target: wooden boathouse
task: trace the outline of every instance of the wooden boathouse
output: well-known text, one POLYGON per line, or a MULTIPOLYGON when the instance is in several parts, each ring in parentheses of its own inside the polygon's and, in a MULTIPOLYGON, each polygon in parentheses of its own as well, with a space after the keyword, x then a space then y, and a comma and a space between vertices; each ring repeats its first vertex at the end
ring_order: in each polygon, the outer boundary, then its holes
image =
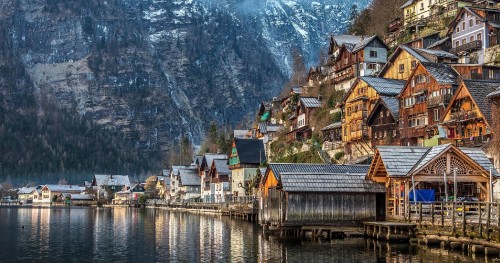
POLYGON ((268 167, 261 183, 261 195, 259 201, 259 223, 265 227, 296 229, 331 227, 343 227, 362 226, 362 221, 385 220, 385 187, 366 179, 368 166, 360 165, 301 164, 282 164, 272 163, 268 167))

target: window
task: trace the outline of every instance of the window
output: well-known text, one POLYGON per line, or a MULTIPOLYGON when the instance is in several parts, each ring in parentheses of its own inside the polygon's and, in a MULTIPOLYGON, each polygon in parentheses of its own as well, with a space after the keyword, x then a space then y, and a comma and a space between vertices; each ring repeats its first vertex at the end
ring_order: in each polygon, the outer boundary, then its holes
POLYGON ((413 60, 411 62, 411 69, 414 69, 416 66, 416 62, 417 61, 413 60))
POLYGON ((396 137, 397 135, 397 134, 396 130, 391 131, 393 132, 393 137, 396 137))
POLYGON ((488 75, 490 79, 494 79, 494 70, 493 69, 489 69, 488 73, 490 74, 488 75))
POLYGON ((399 67, 399 71, 400 73, 404 72, 404 64, 400 64, 399 67))
POLYGON ((465 25, 466 25, 465 21, 463 22, 462 23, 462 31, 466 30, 465 29, 465 25))
POLYGON ((347 65, 348 63, 348 58, 344 58, 344 64, 347 65))
POLYGON ((470 36, 470 42, 473 42, 474 40, 474 36, 470 36))
POLYGON ((473 27, 473 21, 471 18, 469 21, 469 27, 473 27))
POLYGON ((422 1, 421 6, 421 10, 424 10, 424 3, 422 1))
POLYGON ((482 34, 480 33, 479 32, 476 36, 476 40, 481 41, 482 39, 482 34))
POLYGON ((368 64, 367 65, 367 69, 376 70, 377 68, 377 64, 375 63, 370 63, 368 64))
POLYGON ((377 51, 375 51, 371 50, 370 53, 370 57, 377 57, 377 51))
POLYGON ((439 109, 434 109, 434 121, 437 121, 435 122, 439 121, 440 117, 439 119, 439 109))
POLYGON ((476 19, 475 22, 476 25, 479 25, 479 19, 476 19))
POLYGON ((460 28, 458 27, 456 27, 456 33, 459 33, 460 32, 460 28))
POLYGON ((455 43, 455 47, 458 47, 459 45, 459 41, 456 41, 455 43))
POLYGON ((465 45, 466 43, 466 38, 463 38, 462 41, 462 45, 465 45))

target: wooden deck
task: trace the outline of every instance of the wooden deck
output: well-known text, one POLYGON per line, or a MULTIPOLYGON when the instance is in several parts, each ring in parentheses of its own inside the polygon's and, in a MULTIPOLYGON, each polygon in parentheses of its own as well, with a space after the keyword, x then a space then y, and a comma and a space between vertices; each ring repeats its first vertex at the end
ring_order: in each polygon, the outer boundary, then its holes
POLYGON ((379 222, 364 222, 364 235, 367 237, 371 237, 380 240, 394 241, 403 240, 407 241, 411 239, 416 237, 417 224, 398 222, 381 221, 379 222))

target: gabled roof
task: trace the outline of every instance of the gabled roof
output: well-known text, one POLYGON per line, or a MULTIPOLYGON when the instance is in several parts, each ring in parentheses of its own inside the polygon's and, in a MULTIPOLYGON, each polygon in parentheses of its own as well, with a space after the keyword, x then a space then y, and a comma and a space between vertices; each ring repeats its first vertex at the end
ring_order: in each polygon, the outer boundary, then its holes
POLYGON ((94 199, 93 195, 89 194, 71 194, 71 200, 75 201, 76 200, 94 200, 94 199))
POLYGON ((364 81, 373 88, 381 95, 395 96, 399 94, 404 87, 406 81, 402 80, 382 78, 380 77, 374 77, 364 76, 359 78, 364 81))
POLYGON ((492 125, 491 101, 488 96, 497 89, 500 85, 500 80, 463 80, 462 84, 457 91, 451 100, 445 112, 449 112, 451 108, 453 103, 458 96, 461 88, 465 87, 469 93, 472 99, 485 119, 489 125, 492 125))
POLYGON ((474 148, 462 147, 463 148, 459 148, 459 149, 478 164, 486 170, 488 170, 492 169, 493 175, 498 176, 500 176, 499 172, 495 168, 482 149, 478 148, 474 148))
POLYGON ((200 186, 200 178, 196 169, 181 169, 180 168, 179 173, 181 184, 183 186, 200 186))
POLYGON ((361 174, 336 174, 330 173, 326 174, 312 173, 281 173, 281 185, 284 191, 289 192, 311 192, 334 193, 334 192, 341 193, 385 193, 386 190, 384 186, 376 183, 370 180, 365 179, 365 175, 361 174))
POLYGON ((373 35, 373 36, 366 38, 354 45, 351 52, 354 53, 358 52, 358 51, 362 50, 370 43, 374 40, 377 39, 387 48, 386 44, 376 35, 373 35))
POLYGON ((33 187, 21 187, 23 188, 19 189, 17 193, 20 194, 31 194, 35 188, 33 187))
POLYGON ((447 41, 450 40, 450 37, 448 36, 435 42, 427 47, 427 49, 431 49, 432 48, 437 47, 443 44, 447 41))
POLYGON ((342 127, 342 123, 340 122, 336 122, 334 123, 333 123, 329 125, 322 128, 321 131, 325 131, 337 128, 341 128, 342 127))
POLYGON ((387 173, 390 177, 401 176, 406 176, 417 162, 425 155, 429 148, 420 147, 400 146, 378 146, 376 149, 380 156, 384 164, 387 173))
POLYGON ((295 163, 271 163, 268 167, 268 171, 266 171, 266 175, 271 169, 278 180, 279 180, 281 173, 315 173, 320 174, 324 173, 337 174, 357 174, 366 175, 368 171, 369 167, 368 165, 354 165, 332 164, 317 164, 295 163))
POLYGON ((432 160, 437 156, 448 150, 452 146, 449 144, 444 144, 442 145, 438 145, 428 149, 428 150, 424 156, 417 162, 410 172, 414 171, 419 170, 429 163, 432 160))
POLYGON ((445 51, 441 50, 437 50, 418 48, 413 49, 420 53, 426 53, 430 55, 435 56, 439 58, 443 58, 458 59, 458 57, 457 56, 445 51))
POLYGON ((361 40, 363 36, 347 35, 334 35, 333 37, 332 35, 332 40, 339 46, 343 45, 344 44, 356 44, 361 41, 361 40))
POLYGON ((202 168, 205 168, 205 170, 208 170, 214 159, 228 159, 228 158, 227 154, 221 154, 208 153, 204 154, 202 165, 202 168))
POLYGON ((195 167, 193 166, 172 166, 172 170, 171 171, 172 175, 176 176, 177 175, 178 175, 180 170, 185 169, 195 169, 195 167))
POLYGON ((316 97, 301 97, 300 100, 302 104, 304 107, 309 108, 317 108, 322 106, 321 101, 316 97))
POLYGON ((99 186, 130 186, 130 181, 128 175, 94 175, 96 185, 99 186))
POLYGON ((492 92, 487 95, 487 98, 490 99, 498 98, 500 95, 500 86, 498 87, 492 92))
POLYGON ((429 62, 427 59, 411 48, 405 45, 399 45, 396 49, 391 55, 388 59, 386 64, 384 66, 380 72, 378 76, 382 77, 384 74, 393 63, 399 55, 401 52, 406 51, 418 61, 421 62, 429 62))
POLYGON ((424 67, 431 76, 440 84, 456 84, 457 80, 458 74, 451 66, 445 64, 439 63, 423 62, 419 63, 424 67))
POLYGON ((214 159, 213 162, 218 174, 224 175, 228 175, 230 172, 228 164, 228 159, 214 159))
POLYGON ((263 141, 258 139, 241 139, 235 138, 234 140, 237 151, 240 164, 256 164, 258 165, 266 161, 266 155, 264 147, 263 141))
POLYGON ((379 100, 377 102, 374 106, 373 109, 367 118, 367 123, 371 125, 371 121, 375 114, 376 110, 379 106, 383 106, 387 109, 388 109, 391 114, 394 118, 396 120, 400 119, 399 118, 399 101, 396 97, 386 96, 380 96, 379 100))
MULTIPOLYGON (((486 18, 476 11, 480 11, 491 12, 499 13, 500 11, 499 9, 493 9, 477 7, 467 6, 463 6, 459 11, 451 22, 449 26, 448 33, 449 34, 454 31, 455 27, 460 20, 464 12, 467 12, 483 20, 486 18)), ((496 23, 492 21, 484 21, 490 24, 491 24, 491 22, 496 23)))

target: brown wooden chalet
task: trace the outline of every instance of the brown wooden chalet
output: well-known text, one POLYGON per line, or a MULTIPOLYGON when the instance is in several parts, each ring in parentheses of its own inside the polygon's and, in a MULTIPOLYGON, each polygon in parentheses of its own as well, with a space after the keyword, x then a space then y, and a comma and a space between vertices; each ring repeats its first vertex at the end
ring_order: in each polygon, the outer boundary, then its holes
POLYGON ((379 77, 392 79, 396 79, 407 80, 411 74, 413 70, 419 62, 430 62, 429 60, 413 49, 409 47, 404 45, 399 45, 395 50, 388 59, 387 63, 384 66, 378 75, 379 77))
POLYGON ((399 119, 399 101, 397 98, 388 96, 380 96, 380 97, 367 119, 367 124, 371 129, 371 142, 373 148, 380 145, 400 145, 399 127, 398 123, 399 119))
POLYGON ((310 121, 313 114, 316 109, 320 107, 322 103, 320 99, 316 97, 301 97, 297 107, 293 114, 289 119, 290 123, 290 131, 287 135, 287 140, 292 141, 296 140, 300 141, 309 139, 312 135, 312 130, 310 126, 310 121))
POLYGON ((443 64, 436 63, 420 62, 410 76, 404 88, 399 96, 400 104, 399 119, 401 144, 409 146, 424 146, 424 140, 430 139, 439 134, 438 127, 445 108, 447 107, 456 89, 456 83, 458 75, 450 66, 443 64))
POLYGON ((463 80, 445 111, 442 123, 446 127, 448 139, 453 140, 457 146, 466 146, 470 147, 481 146, 486 142, 490 140, 493 133, 492 128, 492 101, 486 97, 500 86, 500 81, 470 80, 463 80))
POLYGON ((388 48, 386 45, 378 36, 375 35, 365 39, 355 45, 345 44, 340 48, 339 53, 334 62, 334 77, 332 82, 336 87, 338 89, 348 90, 353 83, 356 77, 361 76, 372 76, 378 73, 387 60, 387 52, 388 48))
POLYGON ((454 64, 450 65, 460 74, 461 79, 473 79, 494 80, 500 80, 500 66, 489 65, 481 64, 454 64))
POLYGON ((404 44, 404 45, 408 46, 412 48, 426 48, 431 45, 438 41, 439 41, 439 32, 435 32, 425 36, 413 39, 404 44))
POLYGON ((435 42, 427 47, 427 49, 436 50, 440 50, 444 51, 449 52, 449 51, 451 47, 451 39, 449 36, 435 42))

